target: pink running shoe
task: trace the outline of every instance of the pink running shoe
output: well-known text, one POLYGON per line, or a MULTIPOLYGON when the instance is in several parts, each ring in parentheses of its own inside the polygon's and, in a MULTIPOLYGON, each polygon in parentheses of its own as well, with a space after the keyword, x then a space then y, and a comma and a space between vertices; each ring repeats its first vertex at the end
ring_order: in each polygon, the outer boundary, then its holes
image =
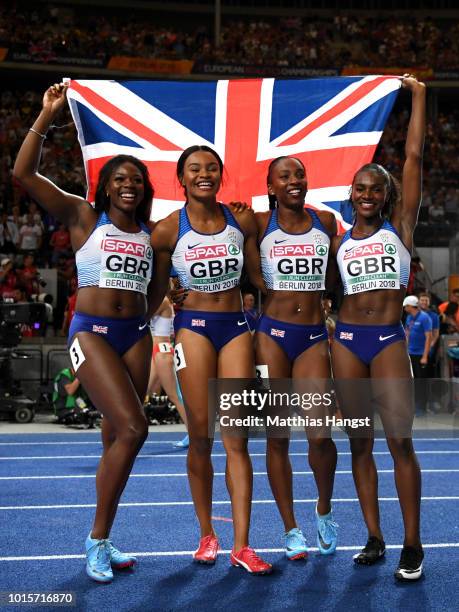
POLYGON ((219 546, 217 537, 213 533, 200 539, 198 548, 193 554, 193 558, 195 562, 206 564, 214 564, 216 560, 219 546))
POLYGON ((258 575, 270 574, 272 570, 272 565, 260 558, 252 548, 247 546, 242 548, 239 552, 232 551, 230 557, 231 564, 234 566, 240 566, 246 569, 250 573, 258 575))

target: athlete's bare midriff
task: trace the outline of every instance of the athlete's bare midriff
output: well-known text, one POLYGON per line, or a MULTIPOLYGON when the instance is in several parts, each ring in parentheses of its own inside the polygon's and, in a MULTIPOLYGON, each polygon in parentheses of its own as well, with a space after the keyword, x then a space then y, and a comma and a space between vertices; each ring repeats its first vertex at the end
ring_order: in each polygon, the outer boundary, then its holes
POLYGON ((284 322, 305 325, 316 325, 324 322, 324 318, 323 311, 321 307, 321 292, 279 291, 268 290, 267 297, 263 309, 263 313, 267 316, 284 322))
POLYGON ((99 317, 106 317, 122 319, 145 316, 147 308, 146 298, 141 292, 119 290, 107 288, 100 288, 96 286, 91 286, 79 288, 75 311, 99 317))
POLYGON ((399 323, 401 319, 402 307, 403 300, 406 293, 405 287, 398 290, 381 290, 369 291, 354 295, 345 296, 339 312, 339 321, 346 323, 357 325, 395 325, 399 323))
POLYGON ((214 312, 238 312, 242 311, 242 305, 240 289, 239 286, 226 291, 211 293, 206 293, 190 290, 186 299, 183 305, 183 310, 192 310, 214 312))

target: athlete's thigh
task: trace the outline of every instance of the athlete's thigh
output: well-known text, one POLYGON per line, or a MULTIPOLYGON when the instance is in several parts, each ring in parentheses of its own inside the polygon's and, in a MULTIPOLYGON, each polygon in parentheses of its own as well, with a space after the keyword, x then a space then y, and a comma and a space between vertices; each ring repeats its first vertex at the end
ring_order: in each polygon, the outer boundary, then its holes
POLYGON ((280 347, 278 343, 263 332, 256 332, 254 337, 255 357, 256 365, 266 365, 268 369, 267 378, 290 378, 292 369, 290 362, 284 350, 280 347))
POLYGON ((135 385, 125 364, 117 353, 102 337, 86 332, 78 332, 72 342, 71 349, 76 338, 79 344, 79 357, 80 365, 75 373, 88 393, 94 406, 115 425, 122 424, 126 419, 130 420, 133 414, 138 415, 142 413, 142 406, 135 385))
POLYGON ((253 339, 250 332, 245 332, 231 340, 223 346, 218 355, 218 378, 254 378, 255 374, 253 339))
POLYGON ((209 339, 202 335, 187 329, 182 328, 177 333, 175 347, 175 364, 186 411, 189 427, 191 433, 199 430, 199 435, 204 435, 209 423, 208 416, 208 379, 215 379, 217 375, 217 354, 209 339))
POLYGON ((122 357, 131 378, 140 400, 143 403, 147 390, 151 364, 152 346, 151 334, 147 334, 134 344, 122 357))
POLYGON ((369 399, 371 390, 370 371, 369 367, 364 363, 351 351, 340 343, 336 341, 332 343, 331 360, 335 388, 337 396, 338 406, 345 417, 354 418, 364 418, 372 415, 369 399))
POLYGON ((306 432, 308 439, 330 437, 331 433, 330 427, 326 423, 326 417, 331 415, 334 410, 332 391, 330 357, 328 339, 313 345, 298 356, 293 365, 292 376, 292 391, 305 399, 304 406, 296 412, 303 417, 308 417, 311 423, 322 423, 322 425, 306 426, 306 432))
POLYGON ((306 379, 313 378, 330 380, 331 372, 329 344, 327 339, 314 345, 306 350, 298 356, 293 365, 292 374, 292 378, 306 379))
POLYGON ((387 436, 399 438, 410 437, 414 415, 414 391, 410 360, 407 353, 406 343, 401 341, 389 345, 374 358, 371 364, 372 392, 375 406, 379 413, 387 436))

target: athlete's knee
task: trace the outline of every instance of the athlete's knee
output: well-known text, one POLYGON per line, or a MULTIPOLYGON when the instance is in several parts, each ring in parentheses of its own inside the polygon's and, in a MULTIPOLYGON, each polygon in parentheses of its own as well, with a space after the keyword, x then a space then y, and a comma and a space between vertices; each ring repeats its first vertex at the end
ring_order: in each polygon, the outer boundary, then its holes
POLYGON ((373 445, 373 439, 367 439, 358 438, 350 440, 350 446, 353 459, 358 459, 363 457, 367 457, 372 455, 373 445))
POLYGON ((147 438, 148 436, 148 420, 140 415, 139 417, 131 420, 117 434, 117 440, 127 444, 132 447, 141 447, 147 438))
POLYGON ((268 456, 270 453, 279 454, 288 454, 289 446, 289 438, 267 438, 267 450, 268 456))
POLYGON ((331 438, 325 437, 323 438, 311 438, 308 440, 309 446, 309 453, 318 453, 322 455, 329 454, 329 453, 336 454, 336 448, 335 444, 331 438))
POLYGON ((224 436, 223 441, 224 447, 226 452, 228 456, 233 455, 243 456, 248 455, 248 439, 243 437, 237 436, 224 436))
POLYGON ((389 449, 393 458, 398 459, 405 460, 410 459, 415 456, 412 441, 410 438, 391 438, 387 440, 389 449))
POLYGON ((191 453, 196 454, 202 456, 210 456, 212 450, 213 440, 207 436, 194 435, 190 432, 189 445, 189 449, 191 453))

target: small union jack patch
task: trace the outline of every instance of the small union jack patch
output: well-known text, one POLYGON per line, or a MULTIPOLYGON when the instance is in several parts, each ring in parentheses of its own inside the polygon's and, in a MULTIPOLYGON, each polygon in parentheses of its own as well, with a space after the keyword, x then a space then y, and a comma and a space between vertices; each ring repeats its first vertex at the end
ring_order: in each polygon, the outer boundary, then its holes
POLYGON ((108 326, 96 325, 95 323, 92 327, 92 331, 95 333, 106 334, 108 333, 108 326))
POLYGON ((191 322, 191 326, 196 327, 204 327, 206 326, 206 322, 205 319, 192 319, 191 322))
POLYGON ((339 338, 345 340, 353 340, 353 332, 347 332, 341 331, 340 334, 339 338))
POLYGON ((270 334, 273 336, 277 337, 284 338, 285 334, 285 330, 281 330, 273 328, 271 328, 271 330, 270 334))

